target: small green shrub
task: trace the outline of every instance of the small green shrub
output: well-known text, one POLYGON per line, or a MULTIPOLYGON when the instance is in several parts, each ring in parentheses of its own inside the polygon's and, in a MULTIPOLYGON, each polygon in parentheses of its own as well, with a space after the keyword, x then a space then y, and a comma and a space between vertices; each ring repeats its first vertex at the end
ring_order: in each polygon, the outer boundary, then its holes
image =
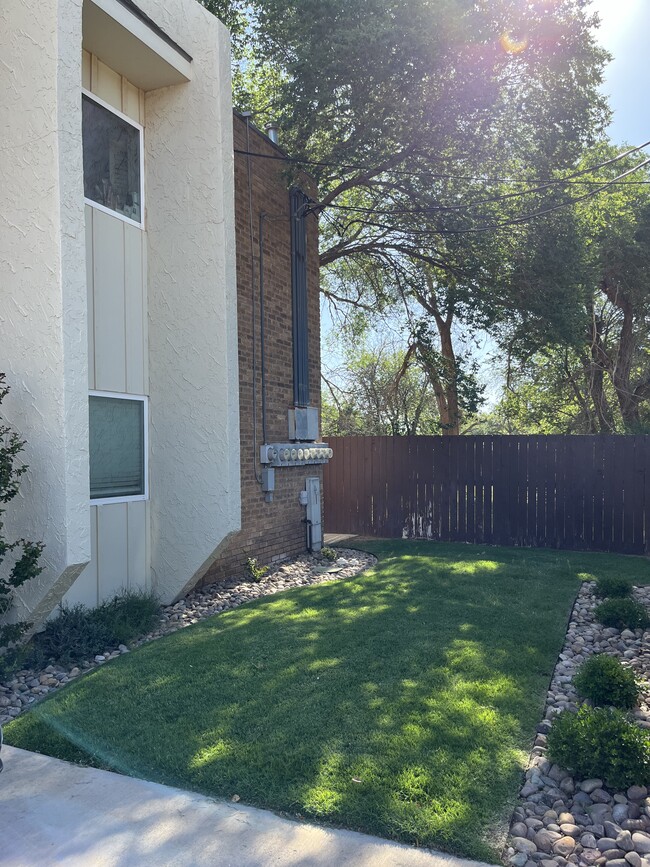
POLYGON ((647 628, 650 624, 650 619, 644 606, 635 600, 627 598, 619 598, 617 599, 609 599, 599 605, 595 611, 596 620, 605 626, 614 627, 621 630, 628 629, 647 628))
POLYGON ((146 633, 155 625, 160 609, 159 602, 152 593, 128 590, 121 593, 94 609, 89 609, 81 604, 71 606, 61 605, 57 616, 47 622, 43 631, 35 636, 32 643, 31 663, 56 662, 65 665, 89 660, 109 647, 114 647, 146 633))
POLYGON ((256 558, 248 558, 247 561, 246 572, 248 577, 255 582, 259 582, 264 575, 268 572, 269 568, 267 565, 259 566, 256 558))
POLYGON ((601 598, 618 598, 631 597, 633 584, 626 578, 614 576, 602 576, 597 579, 595 591, 596 595, 601 598))
POLYGON ((94 655, 107 648, 111 641, 110 631, 104 622, 82 604, 70 606, 62 604, 57 615, 47 622, 43 631, 34 636, 32 644, 32 664, 55 662, 65 665, 92 659, 94 655))
POLYGON ((121 593, 103 604, 93 612, 95 618, 104 622, 107 626, 112 637, 112 644, 120 644, 125 643, 150 631, 156 623, 160 610, 160 604, 156 596, 150 592, 135 590, 129 590, 121 593))
POLYGON ((333 561, 336 559, 337 553, 332 547, 324 546, 321 550, 321 556, 328 560, 333 561))
POLYGON ((621 711, 609 708, 590 708, 583 706, 577 713, 562 711, 556 718, 548 735, 548 753, 550 760, 567 769, 571 770, 581 778, 600 778, 613 790, 623 790, 634 784, 644 785, 650 777, 650 735, 631 723, 621 711))
POLYGON ((634 707, 638 699, 639 689, 632 671, 624 667, 618 658, 599 653, 585 661, 581 666, 573 681, 578 693, 585 698, 590 699, 595 705, 604 706, 612 706, 623 709, 629 709, 634 707))

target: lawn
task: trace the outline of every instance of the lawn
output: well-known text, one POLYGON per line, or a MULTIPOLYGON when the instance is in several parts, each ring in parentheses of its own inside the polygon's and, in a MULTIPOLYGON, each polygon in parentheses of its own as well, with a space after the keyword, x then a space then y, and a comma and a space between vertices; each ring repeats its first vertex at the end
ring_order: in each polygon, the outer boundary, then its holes
POLYGON ((243 802, 480 859, 496 861, 574 597, 584 577, 625 574, 638 583, 650 582, 650 569, 646 560, 609 555, 383 540, 362 545, 380 558, 375 569, 353 579, 280 593, 217 616, 125 655, 58 692, 4 729, 7 743, 218 796, 239 796, 243 802))

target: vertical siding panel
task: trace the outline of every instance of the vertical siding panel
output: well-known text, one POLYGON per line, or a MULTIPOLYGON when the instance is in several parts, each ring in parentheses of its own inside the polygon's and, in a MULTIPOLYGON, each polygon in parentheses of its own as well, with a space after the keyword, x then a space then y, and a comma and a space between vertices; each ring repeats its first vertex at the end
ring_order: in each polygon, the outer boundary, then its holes
POLYGON ((124 222, 96 210, 93 219, 93 245, 94 251, 93 274, 94 282, 95 364, 96 388, 100 390, 126 392, 125 312, 124 281, 124 222))
POLYGON ((87 308, 88 361, 89 383, 89 389, 94 390, 96 386, 95 351, 94 294, 94 265, 93 242, 93 227, 94 209, 86 204, 85 211, 86 270, 87 308))
POLYGON ((127 503, 97 506, 98 531, 97 536, 98 543, 97 560, 99 595, 100 601, 111 597, 127 586, 128 577, 127 524, 127 503))
POLYGON ((124 260, 125 264, 124 277, 125 319, 126 391, 135 394, 147 394, 144 366, 144 334, 146 327, 146 321, 144 317, 143 292, 143 273, 142 260, 143 232, 138 228, 124 223, 124 260))
POLYGON ((91 65, 90 69, 91 75, 91 79, 90 88, 93 93, 95 93, 95 89, 98 81, 98 60, 95 54, 91 54, 91 65))
POLYGON ((122 78, 122 112, 140 124, 140 93, 138 88, 129 82, 126 78, 122 78))
POLYGON ((93 91, 98 97, 111 105, 121 112, 122 108, 122 76, 116 72, 99 60, 97 60, 97 70, 96 81, 93 81, 93 91))
POLYGON ((89 52, 83 49, 82 54, 82 87, 87 90, 91 90, 91 56, 89 52))
POLYGON ((127 503, 127 571, 128 588, 146 589, 147 585, 146 532, 146 502, 142 501, 127 503))

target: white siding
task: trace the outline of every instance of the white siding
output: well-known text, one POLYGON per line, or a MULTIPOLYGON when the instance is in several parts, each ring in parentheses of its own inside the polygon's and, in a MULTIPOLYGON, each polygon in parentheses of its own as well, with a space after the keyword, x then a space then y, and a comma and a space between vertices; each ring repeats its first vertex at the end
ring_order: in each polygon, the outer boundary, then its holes
MULTIPOLYGON (((146 233, 139 228, 86 204, 86 239, 89 390, 148 395, 146 270, 146 233)), ((92 538, 92 560, 65 596, 67 604, 81 603, 93 607, 126 587, 143 588, 150 587, 149 504, 145 501, 89 506, 92 538)), ((82 60, 84 87, 138 122, 142 119, 143 96, 140 90, 84 50, 82 60)))

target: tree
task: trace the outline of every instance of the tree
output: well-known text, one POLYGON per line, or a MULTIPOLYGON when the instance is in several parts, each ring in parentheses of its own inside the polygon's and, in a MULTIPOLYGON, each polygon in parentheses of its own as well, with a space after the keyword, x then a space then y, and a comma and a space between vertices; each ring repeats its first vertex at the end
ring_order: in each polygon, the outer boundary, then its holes
POLYGON ((454 334, 495 321, 494 284, 509 245, 489 228, 494 221, 505 222, 518 204, 493 179, 515 173, 525 182, 548 176, 574 165, 585 145, 592 142, 608 118, 605 101, 598 91, 606 55, 595 42, 588 0, 388 0, 257 0, 251 4, 207 4, 212 8, 237 9, 247 20, 236 65, 235 88, 240 107, 253 109, 258 126, 270 119, 280 122, 284 144, 296 160, 306 160, 318 184, 319 196, 312 210, 323 215, 321 265, 335 276, 324 285, 336 284, 336 303, 350 303, 363 310, 390 303, 410 306, 412 326, 407 335, 408 350, 429 368, 446 434, 458 433, 465 400, 470 411, 476 396, 472 371, 454 348, 454 334), (342 260, 358 260, 353 269, 368 280, 352 287, 336 278, 342 260))
MULTIPOLYGON (((0 616, 7 614, 11 607, 15 590, 42 571, 39 561, 44 545, 40 542, 31 542, 23 538, 12 541, 6 539, 3 532, 4 526, 2 516, 7 510, 1 506, 10 502, 18 495, 21 478, 28 469, 27 465, 20 463, 19 457, 25 443, 10 427, 3 423, 0 417, 0 567, 4 567, 0 573, 0 616), (8 556, 11 562, 5 563, 8 556)), ((27 627, 25 623, 0 625, 0 650, 18 640, 27 627)), ((0 372, 0 405, 8 393, 10 388, 5 384, 6 375, 0 372)))
POLYGON ((327 389, 322 402, 322 423, 324 436, 377 435, 390 435, 394 436, 439 433, 440 423, 435 411, 431 384, 426 374, 413 359, 405 364, 403 354, 388 343, 371 344, 348 346, 344 364, 345 373, 336 385, 324 376, 327 389))
POLYGON ((515 406, 514 393, 536 391, 538 401, 545 395, 562 405, 566 424, 576 432, 635 432, 646 428, 650 395, 650 169, 640 157, 610 145, 600 144, 583 157, 582 168, 616 160, 584 176, 585 189, 599 193, 577 202, 572 209, 563 213, 561 221, 543 222, 536 233, 528 229, 525 259, 520 260, 511 277, 510 294, 511 319, 503 325, 502 342, 512 360, 527 372, 510 379, 517 384, 506 403, 515 406))

